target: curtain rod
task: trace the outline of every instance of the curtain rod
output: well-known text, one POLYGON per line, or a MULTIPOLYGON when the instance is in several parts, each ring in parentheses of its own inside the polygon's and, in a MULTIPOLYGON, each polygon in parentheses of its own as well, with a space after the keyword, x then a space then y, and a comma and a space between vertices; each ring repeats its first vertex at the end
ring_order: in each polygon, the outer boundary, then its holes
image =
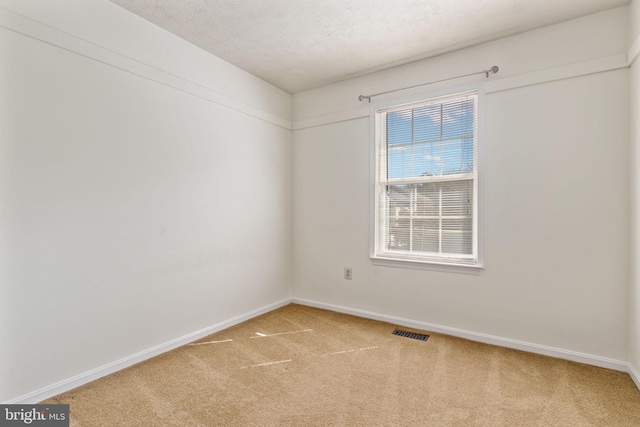
POLYGON ((404 90, 406 90, 428 85, 441 82, 457 79, 474 75, 484 73, 487 79, 489 76, 489 74, 495 74, 499 71, 499 67, 494 65, 490 69, 467 74, 449 78, 430 82, 413 86, 387 91, 369 95, 361 95, 358 97, 359 101, 364 101, 366 98, 370 103, 372 97, 404 90))

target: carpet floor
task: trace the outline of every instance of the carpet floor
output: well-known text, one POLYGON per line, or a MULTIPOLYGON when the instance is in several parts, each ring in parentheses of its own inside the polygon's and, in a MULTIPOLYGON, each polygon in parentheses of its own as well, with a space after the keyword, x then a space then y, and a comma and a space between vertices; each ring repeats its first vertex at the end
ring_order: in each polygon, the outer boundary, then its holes
POLYGON ((355 426, 640 426, 640 393, 628 374, 434 333, 403 329, 430 334, 427 341, 392 335, 396 327, 390 324, 299 305, 291 304, 52 398, 45 402, 70 404, 71 426, 355 426))

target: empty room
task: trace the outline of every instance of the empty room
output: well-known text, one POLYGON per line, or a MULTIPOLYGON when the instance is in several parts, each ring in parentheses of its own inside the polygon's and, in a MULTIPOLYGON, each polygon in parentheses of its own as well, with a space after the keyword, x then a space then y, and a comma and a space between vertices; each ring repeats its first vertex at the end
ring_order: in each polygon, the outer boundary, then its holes
POLYGON ((71 426, 360 425, 392 426, 640 425, 640 0, 263 0, 0 0, 0 425, 38 425, 40 414, 59 415, 71 426))

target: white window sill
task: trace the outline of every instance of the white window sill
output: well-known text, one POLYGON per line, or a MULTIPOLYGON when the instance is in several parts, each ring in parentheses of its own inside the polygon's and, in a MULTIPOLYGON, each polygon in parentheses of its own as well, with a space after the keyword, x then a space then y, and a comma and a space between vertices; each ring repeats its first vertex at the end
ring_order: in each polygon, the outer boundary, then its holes
POLYGON ((419 269, 426 270, 464 274, 479 275, 484 268, 481 264, 474 265, 458 264, 443 263, 422 261, 390 258, 371 256, 371 258, 373 265, 400 268, 419 269))

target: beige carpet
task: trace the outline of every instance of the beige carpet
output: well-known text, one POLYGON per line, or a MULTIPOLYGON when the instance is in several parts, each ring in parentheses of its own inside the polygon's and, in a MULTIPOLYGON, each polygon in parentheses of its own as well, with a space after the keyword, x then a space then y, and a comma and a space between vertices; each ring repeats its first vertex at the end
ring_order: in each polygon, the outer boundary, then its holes
POLYGON ((51 399, 47 403, 70 403, 71 426, 478 426, 640 426, 640 393, 627 374, 432 333, 426 342, 393 335, 394 325, 297 305, 289 305, 51 399))

